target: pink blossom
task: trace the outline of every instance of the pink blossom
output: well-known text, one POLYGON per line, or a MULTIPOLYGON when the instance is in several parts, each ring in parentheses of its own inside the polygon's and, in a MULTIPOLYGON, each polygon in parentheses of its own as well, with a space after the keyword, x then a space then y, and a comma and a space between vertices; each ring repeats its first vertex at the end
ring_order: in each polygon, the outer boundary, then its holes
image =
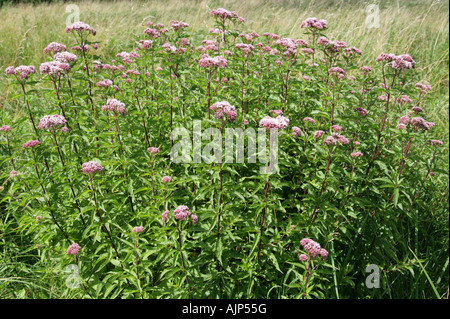
POLYGON ((295 137, 297 137, 301 136, 301 131, 299 127, 294 126, 293 128, 292 126, 293 133, 292 131, 292 135, 295 137))
POLYGON ((96 172, 98 171, 102 171, 103 169, 101 165, 94 161, 90 161, 82 164, 82 169, 83 173, 91 175, 96 172))
POLYGON ((184 205, 179 205, 174 211, 175 218, 179 220, 183 220, 191 214, 188 210, 189 209, 188 207, 184 205))
POLYGON ((217 119, 221 119, 226 115, 228 120, 233 121, 234 121, 237 116, 237 113, 235 107, 228 102, 227 101, 223 101, 221 102, 217 102, 210 106, 210 109, 214 111, 215 112, 215 116, 217 119))
POLYGON ((52 115, 47 115, 42 118, 38 126, 39 129, 44 129, 52 131, 54 131, 57 129, 59 129, 67 123, 67 121, 63 116, 56 114, 52 115))
POLYGON ((62 132, 60 133, 66 133, 70 130, 68 128, 64 126, 65 127, 62 127, 60 131, 62 132))
POLYGON ((411 108, 413 109, 412 110, 417 113, 423 112, 423 109, 419 107, 415 106, 411 108))
POLYGON ((19 173, 15 170, 12 170, 9 175, 11 177, 17 176, 18 174, 19 173))
POLYGON ((159 148, 154 147, 150 147, 146 150, 149 152, 153 154, 155 154, 160 152, 159 148))
POLYGON ((71 245, 70 245, 68 249, 67 250, 67 254, 71 254, 75 256, 80 252, 78 251, 82 248, 76 243, 75 243, 71 245))
POLYGON ((358 151, 359 152, 353 152, 350 154, 352 158, 357 158, 363 156, 363 155, 362 153, 358 151))
POLYGON ((56 53, 64 51, 66 51, 66 46, 63 44, 55 42, 52 42, 46 46, 43 50, 44 53, 46 54, 51 52, 56 53))
POLYGON ((320 30, 323 29, 327 28, 327 21, 322 19, 320 20, 319 20, 315 17, 311 17, 309 18, 308 18, 304 21, 302 23, 300 27, 303 28, 312 28, 320 30))
POLYGON ((11 130, 11 126, 8 125, 4 125, 0 127, 0 132, 7 132, 11 130))
POLYGON ((338 125, 332 125, 331 128, 332 129, 336 132, 340 132, 342 131, 342 127, 338 125))
POLYGON ((402 130, 406 129, 408 127, 404 124, 400 123, 397 125, 397 129, 402 130))
POLYGON ((77 56, 74 54, 66 51, 62 51, 55 54, 54 57, 55 60, 61 63, 69 63, 74 62, 77 60, 77 56))
POLYGON ((191 219, 194 224, 197 223, 198 219, 198 218, 195 214, 191 214, 193 215, 190 215, 191 219))
POLYGON ((325 132, 321 130, 317 130, 317 132, 316 130, 313 136, 313 138, 317 139, 316 140, 322 136, 325 132))
POLYGON ((162 179, 162 181, 163 183, 167 183, 171 181, 171 177, 169 176, 164 176, 162 179))
POLYGON ((316 124, 316 121, 310 117, 305 117, 303 120, 306 122, 313 124, 316 124))
POLYGON ((83 22, 80 21, 73 23, 70 27, 66 27, 65 32, 68 33, 74 31, 80 34, 86 33, 90 33, 95 36, 96 34, 96 30, 92 28, 87 24, 83 22))
POLYGON ((303 262, 304 262, 310 259, 309 258, 306 254, 302 254, 299 256, 299 260, 303 262))
POLYGON ((23 148, 32 148, 38 145, 40 145, 40 141, 38 140, 31 140, 23 144, 23 148))
POLYGON ((144 229, 144 227, 142 226, 136 226, 138 227, 134 227, 132 231, 135 233, 139 233, 143 231, 144 229))
POLYGON ((328 251, 322 248, 319 253, 323 258, 324 261, 326 259, 328 255, 328 251))

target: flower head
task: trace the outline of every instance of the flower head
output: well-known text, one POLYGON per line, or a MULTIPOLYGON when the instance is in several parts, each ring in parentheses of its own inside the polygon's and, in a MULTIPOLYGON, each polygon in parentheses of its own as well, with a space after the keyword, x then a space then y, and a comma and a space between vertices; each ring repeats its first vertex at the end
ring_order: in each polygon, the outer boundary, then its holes
POLYGON ((103 169, 103 167, 101 165, 94 161, 90 161, 82 164, 82 169, 83 173, 91 175, 96 172, 98 171, 102 171, 103 169))
POLYGON ((135 233, 139 233, 143 231, 144 229, 144 227, 142 226, 136 226, 138 227, 134 227, 132 231, 135 233))
POLYGON ((23 144, 23 148, 32 148, 36 146, 36 145, 40 145, 40 141, 38 140, 31 140, 23 144))
POLYGON ((70 245, 68 249, 67 250, 67 254, 71 254, 75 256, 80 252, 78 251, 82 248, 76 243, 75 243, 71 245, 70 245))
POLYGON ((188 210, 189 209, 188 207, 184 205, 179 205, 174 211, 175 218, 179 220, 183 220, 191 214, 188 210))
POLYGON ((66 125, 67 121, 63 116, 56 114, 52 115, 47 115, 42 118, 38 126, 39 129, 43 129, 51 131, 55 131, 66 125))

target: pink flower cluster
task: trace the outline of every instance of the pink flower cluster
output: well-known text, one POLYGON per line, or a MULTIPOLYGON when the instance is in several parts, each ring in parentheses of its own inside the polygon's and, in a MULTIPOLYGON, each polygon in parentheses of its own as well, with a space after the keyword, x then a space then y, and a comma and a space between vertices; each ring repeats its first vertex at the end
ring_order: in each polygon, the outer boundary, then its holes
POLYGON ((260 127, 264 127, 266 129, 270 129, 274 128, 279 129, 283 129, 289 126, 289 120, 288 118, 281 115, 279 115, 275 117, 267 116, 264 117, 260 120, 259 125, 260 127))
POLYGON ((153 42, 152 40, 140 40, 139 43, 140 43, 139 45, 141 49, 146 50, 147 50, 152 46, 153 42))
POLYGON ((300 27, 303 28, 310 28, 319 29, 319 30, 327 28, 327 21, 322 19, 320 20, 319 20, 315 17, 311 17, 309 18, 308 18, 304 21, 302 23, 300 27))
POLYGON ((11 130, 11 126, 8 125, 4 125, 0 127, 0 132, 7 132, 11 130))
POLYGON ((36 146, 41 144, 39 140, 31 140, 23 144, 23 148, 32 148, 36 146))
POLYGON ((59 62, 64 63, 69 63, 74 62, 77 60, 77 56, 75 54, 65 51, 61 51, 63 52, 59 52, 54 55, 54 59, 59 62))
POLYGON ((82 169, 83 173, 91 175, 96 172, 98 171, 102 171, 103 169, 103 167, 101 165, 94 161, 89 161, 82 164, 82 169))
POLYGON ((135 233, 139 233, 143 231, 144 229, 144 227, 142 226, 136 226, 138 227, 134 227, 132 231, 135 233))
POLYGON ((148 28, 144 30, 144 34, 145 33, 155 39, 159 38, 161 35, 160 31, 156 29, 152 28, 148 28))
POLYGON ((221 102, 217 102, 210 106, 210 109, 215 112, 214 116, 218 119, 222 119, 226 114, 228 120, 233 121, 234 121, 237 116, 237 113, 235 107, 228 102, 227 101, 223 101, 221 102))
POLYGON ((102 106, 102 111, 110 112, 119 113, 123 115, 125 114, 125 104, 120 101, 116 99, 108 99, 106 103, 106 105, 102 106))
POLYGON ((67 254, 71 254, 75 256, 80 252, 78 251, 82 248, 76 243, 75 243, 71 245, 70 245, 68 249, 67 250, 67 254))
POLYGON ((73 23, 70 27, 66 27, 65 32, 68 33, 74 31, 80 34, 87 33, 91 33, 94 37, 96 34, 96 30, 93 28, 92 28, 87 24, 83 22, 80 21, 73 23))
POLYGON ((173 21, 170 21, 170 23, 172 27, 175 31, 183 30, 183 29, 188 27, 189 25, 189 24, 175 20, 171 20, 173 21))
POLYGON ((109 79, 105 79, 105 80, 100 81, 96 83, 97 88, 98 87, 101 87, 106 88, 111 86, 112 84, 113 86, 113 81, 109 79))
POLYGON ((419 82, 420 83, 416 83, 415 86, 416 88, 421 90, 421 94, 425 94, 430 90, 433 88, 429 85, 426 85, 419 82))
POLYGON ((27 80, 29 75, 32 74, 36 73, 35 67, 31 65, 29 66, 22 65, 20 66, 15 68, 12 66, 6 67, 5 71, 7 75, 14 75, 17 77, 19 81, 23 82, 23 81, 27 80))
POLYGON ((150 147, 146 150, 149 152, 153 154, 155 154, 160 152, 159 148, 154 147, 150 147))
POLYGON ((205 67, 226 67, 228 66, 228 62, 223 56, 219 56, 211 57, 207 54, 203 54, 201 58, 198 62, 200 67, 204 68, 205 67))
POLYGON ((244 22, 245 20, 245 18, 239 17, 239 15, 234 11, 230 11, 223 8, 219 8, 210 11, 210 16, 217 17, 224 19, 236 19, 240 22, 244 22))
POLYGON ((46 54, 51 52, 56 53, 64 51, 67 49, 65 45, 60 43, 54 42, 52 42, 46 46, 43 50, 44 53, 46 54))
POLYGON ((363 156, 363 154, 361 152, 357 151, 358 152, 353 152, 350 154, 352 158, 357 158, 363 156))
POLYGON ((163 179, 161 180, 163 183, 167 183, 171 181, 171 177, 169 176, 165 176, 161 178, 163 179))
POLYGON ((192 214, 188 211, 189 209, 188 207, 184 205, 180 205, 175 209, 173 213, 174 213, 176 219, 181 220, 185 220, 185 218, 192 214))
POLYGON ((331 135, 326 137, 323 142, 328 146, 336 144, 338 142, 340 142, 342 144, 349 144, 349 140, 345 137, 344 136, 337 133, 332 133, 331 135))
POLYGON ((301 131, 299 127, 294 126, 293 128, 292 126, 292 132, 293 130, 292 135, 295 137, 300 137, 301 135, 301 131))
POLYGON ((52 131, 55 131, 66 124, 68 122, 67 121, 63 116, 56 114, 52 115, 47 115, 42 118, 38 126, 39 129, 44 129, 52 131))
POLYGON ((402 70, 409 69, 415 68, 414 67, 416 63, 409 54, 405 54, 397 56, 395 54, 391 54, 381 53, 376 59, 377 62, 386 62, 388 63, 386 64, 394 69, 402 70))
POLYGON ((55 60, 56 61, 51 61, 42 63, 40 66, 40 73, 43 74, 48 74, 50 77, 55 78, 59 78, 67 72, 69 72, 71 68, 69 64, 64 62, 60 62, 55 60))
POLYGON ((328 251, 322 248, 320 244, 311 239, 307 238, 303 238, 300 242, 301 245, 307 253, 308 255, 303 254, 299 256, 300 260, 302 261, 306 261, 310 259, 311 257, 314 258, 320 255, 323 259, 324 260, 326 259, 328 255, 328 251))
POLYGON ((316 124, 316 121, 310 117, 305 117, 303 120, 308 123, 315 124, 316 124))

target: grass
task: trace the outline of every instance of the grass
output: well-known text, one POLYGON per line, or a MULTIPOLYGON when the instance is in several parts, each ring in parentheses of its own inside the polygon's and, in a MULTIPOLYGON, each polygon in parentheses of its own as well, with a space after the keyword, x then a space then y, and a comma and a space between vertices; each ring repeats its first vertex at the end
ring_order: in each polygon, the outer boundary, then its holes
MULTIPOLYGON (((414 57, 422 74, 422 81, 430 83, 433 87, 434 104, 429 106, 429 113, 435 121, 444 127, 448 126, 449 114, 448 110, 449 94, 448 72, 449 54, 449 1, 420 1, 388 0, 378 1, 379 15, 379 28, 366 28, 366 20, 371 13, 367 11, 367 4, 357 1, 273 0, 269 1, 258 0, 240 1, 233 0, 221 1, 190 0, 182 2, 178 0, 158 0, 149 2, 135 1, 84 1, 74 2, 79 8, 79 19, 95 27, 98 32, 96 39, 101 42, 98 53, 108 59, 117 53, 135 47, 134 41, 143 37, 142 24, 147 21, 168 24, 170 20, 180 20, 190 24, 191 38, 197 38, 208 32, 213 23, 209 16, 209 11, 214 8, 221 7, 236 11, 247 19, 245 26, 246 31, 267 32, 274 32, 286 37, 301 38, 305 36, 299 24, 308 17, 313 16, 327 20, 329 24, 328 38, 342 40, 363 50, 365 62, 370 63, 382 52, 399 54, 408 53, 414 57)), ((62 42, 69 46, 69 37, 61 31, 65 28, 67 19, 72 12, 65 12, 68 4, 56 2, 36 5, 29 4, 5 5, 0 8, 0 52, 0 109, 7 112, 9 116, 16 117, 22 115, 20 103, 11 99, 17 93, 5 84, 3 69, 10 65, 33 64, 38 68, 39 64, 47 60, 42 51, 45 46, 52 41, 62 42)), ((448 128, 444 133, 448 136, 448 128)))

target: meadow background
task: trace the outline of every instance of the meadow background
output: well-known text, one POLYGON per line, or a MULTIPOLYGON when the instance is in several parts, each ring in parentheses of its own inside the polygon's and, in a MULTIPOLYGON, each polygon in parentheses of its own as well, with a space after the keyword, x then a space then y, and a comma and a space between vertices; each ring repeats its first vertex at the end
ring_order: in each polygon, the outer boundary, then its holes
MULTIPOLYGON (((20 87, 11 85, 5 74, 5 67, 31 64, 37 67, 48 59, 42 50, 51 42, 67 43, 67 35, 64 31, 68 15, 66 9, 69 4, 76 4, 80 10, 80 20, 89 24, 97 30, 95 41, 99 41, 99 48, 96 54, 106 61, 113 60, 118 52, 134 50, 146 22, 151 21, 168 25, 170 20, 180 20, 189 24, 189 42, 200 43, 214 23, 208 13, 213 9, 221 7, 237 12, 246 19, 245 32, 273 32, 283 37, 302 38, 304 32, 299 26, 308 16, 328 20, 327 38, 342 40, 362 50, 360 65, 374 65, 379 53, 410 54, 417 62, 415 71, 422 82, 430 84, 434 88, 427 97, 427 119, 436 123, 433 133, 434 137, 443 141, 447 154, 439 169, 448 173, 449 119, 449 1, 435 1, 425 0, 403 1, 398 0, 368 1, 345 0, 340 1, 288 0, 208 1, 195 0, 109 1, 0 1, 0 124, 15 123, 27 118, 27 110, 21 97, 20 87), (366 28, 367 8, 370 3, 379 6, 379 28, 366 28)), ((400 298, 433 298, 429 285, 430 281, 444 297, 448 299, 448 221, 438 219, 434 236, 422 240, 431 244, 426 250, 427 260, 422 260, 426 268, 415 259, 400 263, 387 270, 384 275, 393 277, 391 291, 380 293, 381 297, 400 298), (396 272, 411 273, 411 280, 399 276, 396 272)), ((1 233, 5 225, 0 225, 0 246, 0 276, 0 298, 51 298, 61 296, 54 283, 59 279, 51 276, 42 281, 43 268, 28 265, 26 259, 33 254, 32 250, 17 250, 14 245, 9 246, 6 240, 17 239, 18 244, 26 237, 9 228, 7 233, 1 233)), ((441 181, 444 186, 429 197, 448 201, 448 185, 441 181)), ((41 81, 35 84, 35 90, 50 86, 49 82, 41 81)), ((1 205, 0 216, 9 217, 1 205)), ((45 100, 40 106, 46 109, 45 100)), ((19 128, 26 131, 25 125, 19 128)))
POLYGON ((19 100, 12 101, 15 92, 10 89, 4 79, 5 75, 4 68, 10 65, 38 65, 47 60, 42 50, 49 42, 64 42, 66 35, 61 30, 65 29, 67 15, 65 7, 72 2, 80 7, 80 20, 92 22, 98 32, 96 40, 100 42, 98 54, 108 60, 120 52, 135 48, 135 40, 140 38, 144 21, 157 21, 166 25, 172 20, 181 20, 189 24, 191 41, 198 43, 215 23, 209 18, 209 12, 216 7, 223 7, 237 12, 246 19, 246 29, 257 33, 270 32, 293 38, 300 37, 302 31, 300 27, 301 22, 312 15, 329 22, 328 38, 340 39, 361 49, 364 53, 361 62, 371 64, 381 52, 408 53, 418 62, 417 68, 423 71, 422 80, 433 84, 434 105, 429 105, 431 119, 447 129, 444 133, 448 136, 449 72, 449 1, 423 0, 387 0, 370 2, 366 1, 348 0, 335 1, 331 0, 251 0, 245 1, 158 0, 154 1, 106 1, 48 2, 34 1, 35 5, 22 1, 16 4, 12 1, 3 2, 0 12, 0 67, 0 108, 6 116, 22 116, 24 109, 19 100), (367 8, 368 4, 377 4, 380 10, 379 28, 366 28, 365 23, 368 15, 367 8))

